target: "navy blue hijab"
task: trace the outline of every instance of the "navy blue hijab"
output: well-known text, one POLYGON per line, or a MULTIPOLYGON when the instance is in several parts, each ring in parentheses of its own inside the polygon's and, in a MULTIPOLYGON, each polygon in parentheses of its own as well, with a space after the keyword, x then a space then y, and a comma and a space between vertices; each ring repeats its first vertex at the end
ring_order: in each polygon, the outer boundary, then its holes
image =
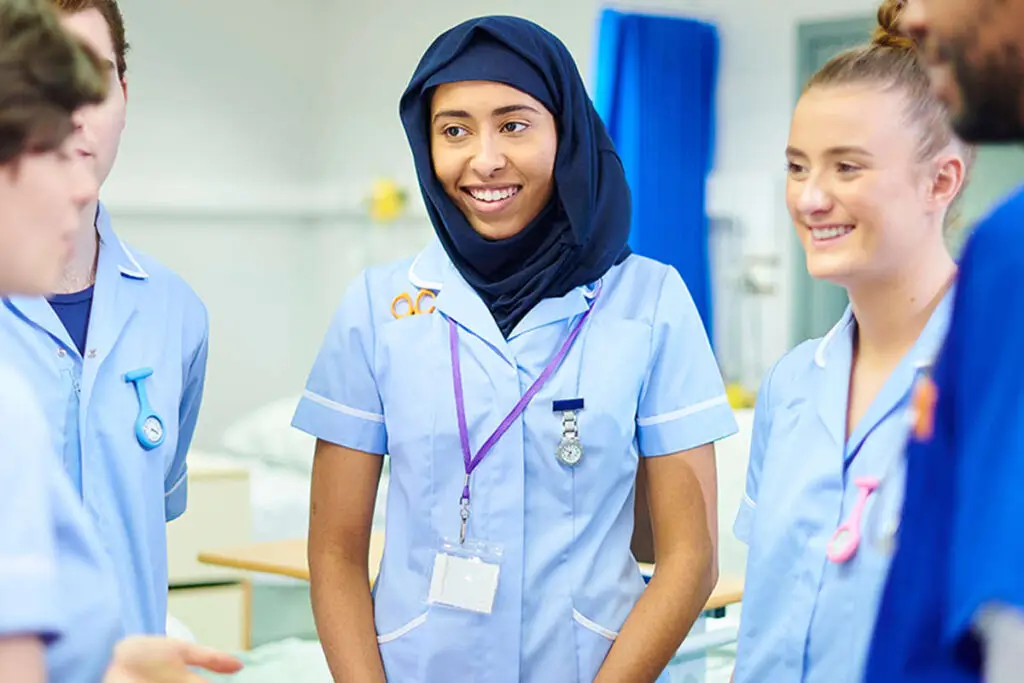
POLYGON ((568 50, 557 37, 533 23, 516 17, 490 16, 467 21, 440 35, 424 54, 400 102, 400 115, 410 144, 425 205, 441 243, 457 269, 487 305, 504 336, 542 299, 563 296, 578 286, 591 284, 629 255, 630 193, 619 156, 585 89, 584 83, 568 50), (472 80, 499 82, 529 94, 548 108, 555 118, 559 136, 554 171, 554 191, 550 202, 522 232, 503 240, 490 240, 477 233, 434 175, 431 158, 430 118, 433 89, 440 84, 472 80))

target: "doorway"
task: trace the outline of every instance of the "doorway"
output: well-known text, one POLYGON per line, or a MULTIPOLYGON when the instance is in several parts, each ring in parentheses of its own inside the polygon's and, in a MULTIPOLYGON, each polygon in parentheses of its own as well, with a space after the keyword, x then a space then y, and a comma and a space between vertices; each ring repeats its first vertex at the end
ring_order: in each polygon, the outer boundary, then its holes
MULTIPOLYGON (((981 146, 962 198, 959 214, 949 233, 950 248, 957 254, 976 221, 987 213, 996 202, 1024 180, 1024 148, 1013 146, 981 146)), ((804 340, 823 336, 842 315, 849 301, 843 289, 830 283, 815 280, 807 274, 801 246, 795 235, 790 236, 790 244, 795 256, 792 260, 792 314, 790 343, 794 346, 804 340)), ((797 72, 798 78, 797 99, 804 83, 837 52, 867 42, 877 22, 873 15, 857 18, 801 23, 797 32, 797 72)))

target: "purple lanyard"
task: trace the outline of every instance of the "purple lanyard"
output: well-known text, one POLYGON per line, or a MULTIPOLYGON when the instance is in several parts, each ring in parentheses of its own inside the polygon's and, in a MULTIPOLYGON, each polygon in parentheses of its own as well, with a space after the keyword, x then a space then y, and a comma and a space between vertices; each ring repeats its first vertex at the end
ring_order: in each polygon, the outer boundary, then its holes
MULTIPOLYGON (((469 482, 471 474, 509 428, 522 414, 530 402, 554 373, 564 360, 593 309, 594 301, 580 318, 559 350, 511 411, 481 447, 475 456, 472 455, 467 424, 458 339, 458 324, 449 317, 450 339, 450 349, 453 373, 453 378, 458 424, 466 475, 460 503, 462 524, 460 538, 460 544, 465 542, 470 497, 469 482)), ((595 301, 600 292, 600 286, 594 296, 595 301)))

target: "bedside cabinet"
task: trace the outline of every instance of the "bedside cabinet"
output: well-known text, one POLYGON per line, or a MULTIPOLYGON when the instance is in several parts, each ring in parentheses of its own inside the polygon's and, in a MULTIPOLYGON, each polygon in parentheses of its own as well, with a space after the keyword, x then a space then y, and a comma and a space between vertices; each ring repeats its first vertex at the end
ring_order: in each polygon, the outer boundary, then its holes
POLYGON ((169 581, 168 613, 187 627, 201 644, 231 652, 249 650, 251 629, 251 587, 243 572, 201 564, 197 559, 199 551, 213 547, 228 547, 251 543, 252 528, 249 473, 243 468, 194 464, 190 458, 188 481, 188 507, 183 515, 169 524, 167 530, 169 581))

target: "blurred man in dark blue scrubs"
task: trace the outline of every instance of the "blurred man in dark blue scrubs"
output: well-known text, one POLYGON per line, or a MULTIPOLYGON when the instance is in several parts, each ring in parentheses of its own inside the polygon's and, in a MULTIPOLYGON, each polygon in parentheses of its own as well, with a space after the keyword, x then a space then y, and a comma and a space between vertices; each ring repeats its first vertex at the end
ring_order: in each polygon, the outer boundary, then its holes
MULTIPOLYGON (((908 449, 906 500, 865 678, 871 683, 954 682, 1000 683, 1024 680, 1024 285, 1024 185, 983 218, 967 242, 960 266, 954 312, 947 341, 932 371, 920 376, 915 404, 917 423, 908 449)), ((907 0, 903 15, 903 30, 916 39, 938 95, 946 103, 955 131, 968 143, 1024 143, 1024 0, 907 0)))

